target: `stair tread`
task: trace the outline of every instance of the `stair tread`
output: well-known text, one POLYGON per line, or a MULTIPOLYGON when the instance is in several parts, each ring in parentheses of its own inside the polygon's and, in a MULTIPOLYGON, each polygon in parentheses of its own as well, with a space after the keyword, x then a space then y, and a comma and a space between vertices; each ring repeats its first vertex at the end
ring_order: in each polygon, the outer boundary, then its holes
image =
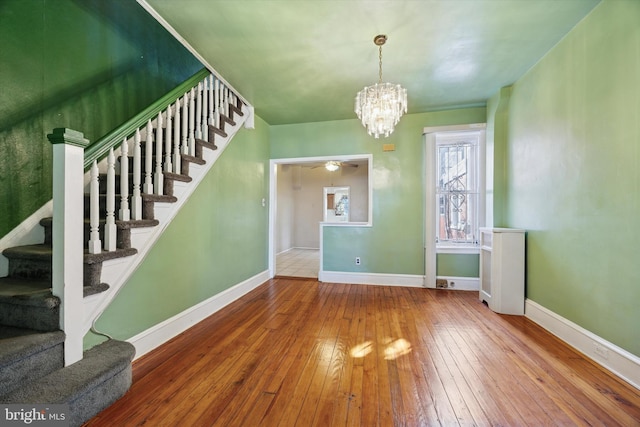
POLYGON ((137 254, 137 249, 133 248, 127 248, 125 249, 117 249, 113 251, 104 251, 100 253, 96 254, 90 254, 85 249, 84 260, 84 264, 92 264, 129 256, 137 254))
POLYGON ((81 425, 122 396, 131 385, 131 362, 135 354, 135 348, 129 343, 123 341, 109 340, 84 352, 83 359, 71 365, 56 370, 39 378, 22 384, 16 389, 0 397, 0 402, 5 404, 12 403, 28 404, 35 403, 68 403, 70 407, 69 425, 81 425))
POLYGON ((140 220, 134 220, 124 221, 116 220, 115 222, 118 227, 124 229, 142 228, 153 227, 159 225, 159 220, 155 219, 144 219, 140 220))
POLYGON ((83 286, 83 297, 86 297, 104 292, 108 290, 110 288, 108 284, 104 283, 99 283, 98 285, 92 286, 83 286))
POLYGON ((17 258, 37 260, 43 260, 51 257, 51 253, 52 251, 50 245, 40 244, 33 244, 31 245, 27 245, 11 247, 6 249, 2 252, 5 257, 10 258, 17 258))
POLYGON ((122 369, 131 362, 135 354, 135 349, 132 344, 126 342, 114 340, 109 340, 84 352, 83 359, 71 365, 53 372, 31 384, 21 388, 0 399, 1 402, 39 403, 46 403, 60 401, 65 401, 65 396, 78 392, 78 389, 85 387, 89 388, 113 371, 122 369), (43 398, 42 402, 37 401, 43 398))
MULTIPOLYGON (((224 138, 228 137, 228 134, 223 130, 216 127, 212 125, 209 125, 209 129, 211 133, 212 132, 224 138)), ((229 120, 226 116, 222 115, 221 116, 221 120, 225 120, 225 121, 229 120)))
POLYGON ((46 349, 64 342, 65 336, 63 331, 42 332, 30 329, 20 328, 0 325, 0 367, 3 367, 12 361, 26 357, 30 354, 40 352, 46 349))
MULTIPOLYGON (((139 228, 152 227, 158 225, 159 221, 155 219, 150 219, 132 220, 124 221, 116 219, 114 224, 118 227, 116 228, 125 229, 139 228)), ((106 222, 105 218, 100 218, 100 227, 102 227, 106 222)), ((90 218, 84 218, 85 225, 90 223, 90 218)))
POLYGON ((173 203, 177 202, 177 197, 173 196, 166 195, 162 195, 150 194, 144 193, 141 198, 145 201, 149 201, 165 203, 173 203))
POLYGON ((185 160, 189 162, 197 164, 202 165, 206 164, 206 161, 203 159, 193 156, 185 154, 183 154, 182 157, 185 160))
POLYGON ((165 179, 171 179, 177 181, 186 182, 190 182, 192 181, 192 177, 182 174, 177 174, 169 172, 164 172, 164 175, 163 173, 165 179))
POLYGON ((218 148, 218 146, 213 142, 206 141, 198 138, 196 138, 196 143, 197 143, 209 149, 213 150, 217 150, 218 148))
POLYGON ((244 114, 242 111, 241 107, 235 106, 237 105, 230 104, 229 107, 232 111, 233 109, 234 114, 236 114, 240 116, 244 116, 244 114))
MULTIPOLYGON (((46 244, 37 244, 33 245, 20 246, 4 249, 3 254, 8 258, 17 258, 35 260, 47 260, 52 258, 52 247, 46 244)), ((133 255, 137 253, 137 249, 133 248, 128 248, 124 249, 117 249, 113 251, 103 251, 97 254, 90 254, 86 248, 84 251, 84 263, 89 264, 133 255)))

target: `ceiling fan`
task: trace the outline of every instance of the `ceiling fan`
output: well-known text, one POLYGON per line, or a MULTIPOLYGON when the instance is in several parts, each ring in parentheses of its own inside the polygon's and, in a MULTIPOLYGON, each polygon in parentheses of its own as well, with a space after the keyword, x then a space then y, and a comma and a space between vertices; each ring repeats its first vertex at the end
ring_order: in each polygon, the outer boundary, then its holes
POLYGON ((337 170, 341 167, 346 167, 344 166, 357 168, 359 166, 358 164, 346 162, 336 161, 331 160, 324 163, 325 164, 318 165, 311 167, 312 169, 320 167, 323 167, 332 172, 337 170))

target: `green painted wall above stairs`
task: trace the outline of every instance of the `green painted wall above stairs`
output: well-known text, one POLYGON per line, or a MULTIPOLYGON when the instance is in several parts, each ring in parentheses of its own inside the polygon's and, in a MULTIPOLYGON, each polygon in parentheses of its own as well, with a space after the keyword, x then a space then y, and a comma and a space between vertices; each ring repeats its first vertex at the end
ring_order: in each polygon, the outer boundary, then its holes
POLYGON ((64 127, 80 130, 92 143, 157 99, 202 68, 202 64, 135 2, 91 0, 76 1, 70 0, 42 1, 4 0, 0 9, 0 40, 4 41, 0 55, 0 131, 0 169, 0 238, 51 199, 52 173, 52 150, 45 136, 55 128, 64 127))

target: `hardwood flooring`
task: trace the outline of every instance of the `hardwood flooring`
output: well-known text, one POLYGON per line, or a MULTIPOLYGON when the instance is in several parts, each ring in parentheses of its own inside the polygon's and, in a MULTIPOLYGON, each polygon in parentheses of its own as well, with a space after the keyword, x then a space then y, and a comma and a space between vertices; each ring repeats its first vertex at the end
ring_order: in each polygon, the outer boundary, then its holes
POLYGON ((497 315, 478 301, 476 292, 323 283, 290 279, 273 279, 134 363, 134 384, 123 398, 88 422, 87 426, 436 426, 583 426, 640 426, 640 391, 620 380, 524 317, 497 315))

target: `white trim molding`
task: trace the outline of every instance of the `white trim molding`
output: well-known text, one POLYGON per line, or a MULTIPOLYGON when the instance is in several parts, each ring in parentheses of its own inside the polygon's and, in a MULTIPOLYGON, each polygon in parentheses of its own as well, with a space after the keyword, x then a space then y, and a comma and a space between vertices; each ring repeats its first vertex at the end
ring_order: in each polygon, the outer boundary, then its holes
POLYGON ((608 370, 640 390, 640 358, 613 344, 531 300, 525 299, 525 316, 608 370))
POLYGON ((447 247, 439 247, 436 243, 437 233, 436 228, 437 218, 435 208, 437 178, 433 172, 436 168, 436 140, 438 136, 463 132, 468 133, 477 133, 479 137, 479 160, 480 164, 479 183, 479 188, 483 189, 479 202, 478 220, 480 225, 484 224, 485 204, 484 196, 485 182, 484 174, 486 135, 486 123, 467 124, 439 126, 423 128, 424 142, 424 160, 425 206, 425 246, 424 250, 425 262, 425 287, 436 288, 437 253, 480 253, 478 252, 467 252, 474 248, 454 249, 447 247))
POLYGON ((126 340, 135 346, 136 350, 135 360, 156 348, 225 307, 256 288, 268 280, 270 271, 266 270, 258 274, 221 292, 206 300, 189 308, 178 314, 126 340))
POLYGON ((318 276, 319 282, 374 285, 393 286, 420 287, 424 287, 424 276, 420 275, 396 274, 372 273, 346 272, 320 270, 318 276))
POLYGON ((276 237, 277 207, 277 181, 278 177, 277 173, 278 165, 287 164, 299 164, 325 162, 331 160, 345 162, 357 160, 367 160, 368 176, 368 205, 367 222, 328 223, 320 222, 319 231, 319 236, 320 266, 323 266, 323 227, 328 226, 357 227, 371 227, 373 215, 373 185, 372 181, 373 175, 373 154, 352 154, 350 155, 320 156, 306 157, 271 159, 269 165, 269 230, 268 239, 269 243, 268 262, 268 266, 272 277, 276 276, 276 251, 277 241, 276 237))
POLYGON ((442 279, 447 280, 448 286, 449 287, 445 289, 453 290, 470 291, 479 291, 480 287, 479 282, 479 278, 469 277, 442 276, 437 276, 436 279, 442 279))

